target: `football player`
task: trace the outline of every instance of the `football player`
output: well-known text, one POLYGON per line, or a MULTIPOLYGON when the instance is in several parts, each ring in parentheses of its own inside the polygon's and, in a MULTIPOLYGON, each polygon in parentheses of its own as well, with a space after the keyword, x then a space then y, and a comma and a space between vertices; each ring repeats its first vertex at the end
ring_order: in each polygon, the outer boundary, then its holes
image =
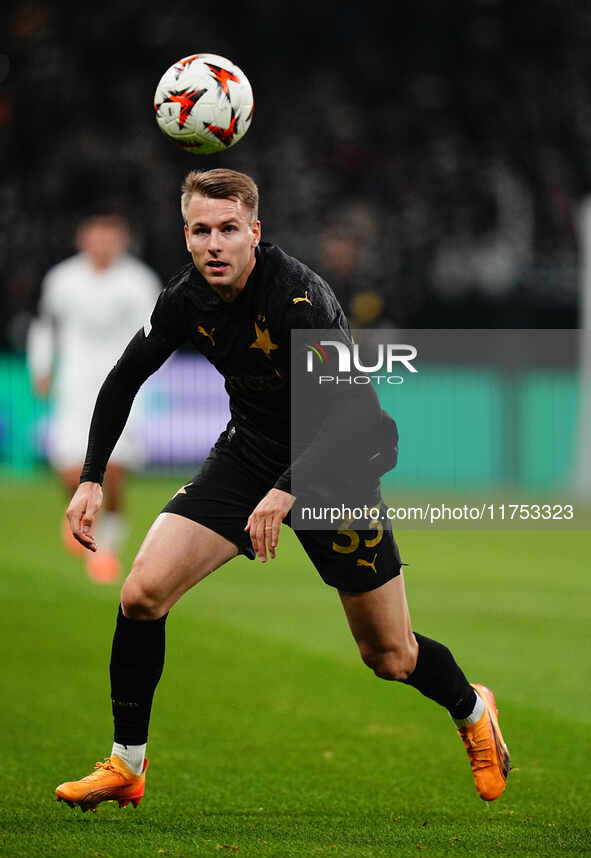
MULTIPOLYGON (((127 222, 115 212, 105 211, 86 217, 77 230, 76 241, 78 252, 50 269, 42 283, 38 317, 30 325, 28 337, 28 362, 36 391, 41 397, 52 395, 54 406, 49 428, 48 459, 70 497, 77 486, 88 440, 88 427, 99 388, 109 370, 154 303, 161 288, 157 275, 139 259, 127 253, 129 234, 127 222)), ((98 581, 108 582, 119 577, 120 566, 117 552, 124 534, 123 504, 126 473, 141 462, 140 414, 137 406, 113 451, 105 477, 105 504, 98 525, 100 550, 86 557, 87 572, 98 581)), ((73 538, 69 525, 64 520, 63 537, 66 547, 73 553, 83 553, 82 545, 73 538)))
MULTIPOLYGON (((109 456, 124 426, 133 398, 147 377, 187 340, 197 347, 224 375, 232 419, 196 476, 179 489, 150 528, 122 589, 111 655, 110 672, 115 734, 110 756, 87 777, 58 786, 57 798, 87 810, 106 800, 138 804, 144 794, 148 727, 153 696, 163 669, 166 615, 183 593, 240 553, 263 562, 276 557, 281 522, 289 522, 294 506, 290 428, 290 332, 295 329, 330 329, 335 339, 349 341, 348 323, 330 287, 312 270, 274 245, 261 243, 257 186, 248 175, 225 169, 191 172, 183 183, 181 203, 186 243, 191 259, 161 294, 146 326, 136 334, 101 388, 92 419, 88 449, 79 486, 66 512, 75 538, 92 552, 98 547, 92 531, 102 499, 101 485, 109 456)), ((300 541, 324 581, 337 590, 362 659, 379 678, 407 683, 448 710, 467 748, 478 794, 489 802, 505 790, 510 758, 499 728, 493 693, 480 684, 470 684, 446 646, 412 630, 399 551, 390 528, 370 525, 364 530, 295 530, 300 541)), ((397 435, 393 421, 379 409, 373 388, 366 393, 364 419, 373 427, 359 447, 367 465, 366 495, 380 506, 379 474, 394 463, 397 435)), ((302 442, 300 465, 312 481, 331 454, 332 436, 321 432, 302 442)), ((338 409, 349 407, 352 399, 335 397, 333 426, 343 422, 338 409)))

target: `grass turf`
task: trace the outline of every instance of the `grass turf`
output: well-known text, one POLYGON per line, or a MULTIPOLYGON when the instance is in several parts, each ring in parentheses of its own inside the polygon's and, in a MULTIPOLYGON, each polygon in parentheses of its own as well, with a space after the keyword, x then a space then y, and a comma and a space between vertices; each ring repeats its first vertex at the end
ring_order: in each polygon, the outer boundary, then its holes
MULTIPOLYGON (((87 773, 110 750, 111 726, 106 671, 119 587, 93 584, 86 576, 81 561, 64 554, 58 537, 62 499, 51 478, 30 482, 2 481, 3 536, 0 548, 3 666, 0 676, 0 732, 3 738, 0 854, 8 856, 197 856, 235 854, 250 856, 401 856, 582 855, 591 851, 588 766, 591 716, 588 657, 591 584, 588 574, 590 533, 478 532, 404 532, 400 538, 414 628, 448 644, 470 678, 494 688, 514 767, 505 796, 489 806, 477 798, 463 748, 444 711, 409 687, 380 681, 361 665, 335 593, 321 582, 291 533, 283 528, 278 559, 266 566, 239 558, 204 581, 175 608, 168 621, 167 667, 154 704, 146 797, 137 810, 103 804, 96 815, 72 811, 54 800, 55 784, 87 773)), ((124 556, 128 564, 150 522, 177 486, 169 481, 136 479, 129 489, 130 532, 124 556)))

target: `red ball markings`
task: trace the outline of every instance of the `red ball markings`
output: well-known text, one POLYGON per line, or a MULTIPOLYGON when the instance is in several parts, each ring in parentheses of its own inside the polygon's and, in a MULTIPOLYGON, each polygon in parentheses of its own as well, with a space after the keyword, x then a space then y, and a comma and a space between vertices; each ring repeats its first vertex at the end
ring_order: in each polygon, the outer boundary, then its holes
POLYGON ((193 62, 199 58, 200 54, 197 54, 184 58, 174 65, 175 75, 175 79, 178 80, 181 74, 186 67, 190 66, 193 62))
MULTIPOLYGON (((180 104, 180 112, 178 120, 179 129, 184 127, 194 106, 207 90, 205 87, 204 89, 194 90, 185 89, 170 93, 160 104, 171 102, 180 104)), ((158 111, 161 105, 155 105, 155 109, 158 111)))
POLYGON ((206 63, 212 73, 212 75, 227 98, 230 102, 230 97, 228 89, 229 80, 238 83, 240 82, 239 77, 232 72, 224 68, 210 63, 206 63))
POLYGON ((230 146, 234 137, 237 132, 237 123, 239 116, 232 107, 230 124, 226 129, 219 126, 208 123, 204 123, 204 127, 226 146, 230 146))

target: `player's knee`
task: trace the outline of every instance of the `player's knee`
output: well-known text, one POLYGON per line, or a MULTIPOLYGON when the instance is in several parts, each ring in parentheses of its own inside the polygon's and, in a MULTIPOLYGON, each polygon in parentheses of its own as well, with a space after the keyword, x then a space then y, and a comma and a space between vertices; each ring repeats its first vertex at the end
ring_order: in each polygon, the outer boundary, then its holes
POLYGON ((121 593, 121 604, 124 615, 131 619, 142 619, 147 620, 158 619, 165 611, 162 606, 162 601, 158 593, 142 583, 141 579, 138 575, 134 574, 135 566, 123 585, 121 593))
POLYGON ((370 645, 359 645, 363 661, 380 678, 391 681, 405 681, 414 670, 416 665, 416 652, 410 642, 392 645, 386 648, 377 648, 370 645))

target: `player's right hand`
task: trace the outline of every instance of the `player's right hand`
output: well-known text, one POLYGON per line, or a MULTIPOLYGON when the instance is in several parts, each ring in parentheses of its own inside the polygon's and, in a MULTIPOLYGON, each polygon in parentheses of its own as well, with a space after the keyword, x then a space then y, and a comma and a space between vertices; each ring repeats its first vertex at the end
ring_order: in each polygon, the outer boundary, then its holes
POLYGON ((84 482, 79 485, 65 513, 73 535, 85 548, 95 552, 97 547, 92 533, 98 511, 102 503, 103 494, 101 484, 92 482, 84 482))

